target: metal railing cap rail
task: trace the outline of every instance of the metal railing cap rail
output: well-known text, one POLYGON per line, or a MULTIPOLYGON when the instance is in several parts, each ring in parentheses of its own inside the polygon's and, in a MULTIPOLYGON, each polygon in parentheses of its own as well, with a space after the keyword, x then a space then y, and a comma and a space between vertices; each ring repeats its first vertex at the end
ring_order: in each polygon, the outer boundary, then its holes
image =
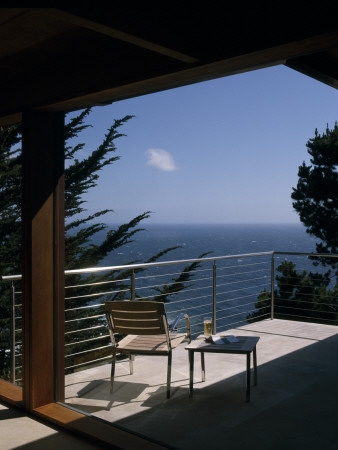
MULTIPOLYGON (((126 265, 112 266, 96 267, 81 269, 65 270, 65 275, 83 274, 110 271, 129 270, 141 268, 149 268, 153 267, 174 265, 181 264, 191 264, 197 262, 210 262, 219 260, 232 259, 241 257, 241 258, 257 256, 273 255, 275 251, 268 251, 266 252, 251 253, 243 254, 229 255, 223 256, 191 259, 181 260, 175 260, 159 262, 147 263, 142 263, 126 265)), ((22 275, 7 275, 5 276, 1 276, 1 281, 7 281, 18 280, 22 278, 22 275)))
POLYGON ((1 276, 1 280, 4 281, 11 281, 20 280, 22 279, 22 275, 10 275, 6 276, 1 276))
MULTIPOLYGON (((256 256, 279 255, 289 255, 308 256, 334 258, 338 258, 338 254, 324 254, 312 253, 292 252, 268 251, 267 252, 263 252, 240 254, 222 256, 180 260, 175 260, 159 262, 124 265, 113 266, 95 267, 80 269, 66 270, 65 275, 85 274, 109 271, 131 270, 135 269, 144 268, 158 267, 181 264, 187 264, 209 262, 230 259, 251 257, 256 256)), ((22 279, 22 275, 8 275, 0 277, 2 281, 13 281, 22 279)))
POLYGON ((338 258, 338 254, 327 254, 309 253, 291 252, 286 252, 274 251, 273 253, 277 255, 284 255, 303 256, 308 256, 334 258, 338 258))

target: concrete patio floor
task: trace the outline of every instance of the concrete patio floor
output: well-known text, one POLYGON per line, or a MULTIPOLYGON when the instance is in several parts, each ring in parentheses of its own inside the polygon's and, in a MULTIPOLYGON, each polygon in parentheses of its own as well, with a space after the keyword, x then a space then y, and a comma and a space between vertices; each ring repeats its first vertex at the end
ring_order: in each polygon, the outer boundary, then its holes
POLYGON ((0 402, 0 450, 59 450, 61 447, 65 450, 93 450, 102 449, 102 446, 91 443, 84 439, 36 418, 19 409, 0 402))
POLYGON ((171 398, 166 400, 166 357, 136 357, 134 364, 134 374, 129 376, 129 365, 127 361, 117 363, 114 393, 110 395, 109 382, 110 368, 109 364, 66 376, 66 404, 123 428, 160 442, 169 448, 185 450, 212 449, 240 450, 324 449, 338 449, 338 328, 334 326, 274 319, 262 321, 225 332, 229 334, 260 337, 257 347, 258 377, 258 386, 252 387, 250 403, 245 402, 246 362, 245 355, 226 355, 206 354, 206 381, 201 383, 201 371, 198 354, 195 358, 194 387, 194 398, 189 399, 189 377, 188 356, 184 344, 173 352, 171 398))

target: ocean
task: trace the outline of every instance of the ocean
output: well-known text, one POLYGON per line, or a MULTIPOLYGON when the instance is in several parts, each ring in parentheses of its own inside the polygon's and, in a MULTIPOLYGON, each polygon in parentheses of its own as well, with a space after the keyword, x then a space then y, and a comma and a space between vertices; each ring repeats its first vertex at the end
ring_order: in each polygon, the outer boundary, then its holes
MULTIPOLYGON (((305 228, 299 224, 265 224, 260 225, 238 224, 209 224, 149 224, 144 231, 139 232, 133 237, 133 241, 117 250, 101 261, 100 266, 110 266, 144 262, 154 255, 167 248, 180 246, 161 257, 158 261, 171 261, 186 260, 198 258, 201 254, 208 253, 207 257, 215 257, 256 253, 272 251, 309 253, 315 251, 316 239, 306 233, 305 228)), ((264 290, 271 291, 271 256, 239 257, 217 262, 217 280, 216 284, 217 316, 216 320, 217 330, 227 329, 247 323, 248 314, 257 313, 255 305, 259 294, 264 290)), ((203 264, 196 270, 184 289, 167 297, 166 308, 169 320, 173 321, 180 312, 188 313, 191 321, 193 334, 201 334, 203 327, 203 317, 212 315, 213 287, 213 261, 203 264)), ((166 283, 170 284, 180 273, 187 264, 150 269, 135 276, 136 296, 153 300, 159 300, 158 289, 166 283)), ((276 267, 282 260, 287 259, 297 262, 297 270, 311 270, 313 263, 304 257, 297 261, 297 256, 276 255, 276 267)), ((109 228, 116 229, 117 225, 110 225, 109 228)))
MULTIPOLYGON (((106 257, 100 264, 102 266, 126 264, 131 261, 144 262, 152 256, 167 248, 181 246, 162 257, 159 261, 189 259, 197 258, 204 253, 210 252, 210 256, 221 256, 270 251, 293 252, 315 252, 316 239, 308 234, 302 224, 240 224, 236 225, 232 224, 147 224, 145 230, 138 233, 133 237, 133 242, 126 245, 106 257)), ((111 224, 109 228, 116 229, 117 225, 111 224)), ((99 240, 103 235, 98 236, 99 240)))
MULTIPOLYGON (((178 247, 157 260, 161 262, 195 259, 206 253, 208 258, 213 258, 232 255, 238 255, 222 260, 204 262, 192 272, 192 276, 184 282, 184 289, 175 281, 189 263, 162 266, 148 269, 135 275, 135 289, 136 297, 163 301, 163 288, 167 289, 174 283, 174 287, 164 299, 169 322, 174 320, 181 312, 189 314, 193 335, 202 333, 204 316, 211 316, 213 311, 213 298, 216 298, 216 322, 217 331, 237 327, 247 322, 248 315, 261 313, 256 307, 258 297, 263 290, 271 292, 271 256, 256 256, 244 257, 239 255, 275 251, 295 253, 310 253, 316 251, 316 239, 308 234, 302 224, 266 224, 262 225, 252 224, 144 224, 144 229, 133 236, 132 241, 109 254, 99 263, 100 267, 119 266, 130 263, 142 263, 167 248, 178 247), (216 274, 216 287, 214 287, 214 274, 216 274)), ((300 257, 293 255, 275 255, 275 269, 285 259, 295 262, 297 270, 313 270, 313 263, 306 257, 300 257)), ((110 294, 125 289, 126 300, 131 298, 131 280, 129 277, 119 285, 115 284, 107 293, 108 287, 103 286, 105 298, 110 299, 110 294)), ((92 241, 93 245, 99 243, 104 238, 105 232, 99 232, 92 241)), ((107 230, 116 229, 119 225, 109 224, 107 230)), ((269 317, 269 312, 264 308, 262 318, 269 317)))

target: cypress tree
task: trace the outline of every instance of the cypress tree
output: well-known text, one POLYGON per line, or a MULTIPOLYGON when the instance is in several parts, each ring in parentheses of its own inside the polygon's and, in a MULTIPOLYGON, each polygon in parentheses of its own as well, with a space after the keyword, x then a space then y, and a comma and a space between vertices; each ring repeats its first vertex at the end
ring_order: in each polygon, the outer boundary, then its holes
MULTIPOLYGON (((338 165, 338 126, 336 122, 334 127, 331 131, 327 125, 327 129, 321 136, 316 128, 314 138, 308 140, 307 145, 307 150, 311 158, 311 165, 306 165, 305 162, 299 167, 297 188, 293 188, 291 196, 293 200, 293 206, 299 215, 301 221, 305 226, 308 233, 318 238, 321 242, 316 244, 317 253, 327 253, 338 254, 338 173, 337 169, 338 165)), ((337 266, 336 262, 331 258, 322 258, 321 261, 323 265, 337 266)))
MULTIPOLYGON (((332 130, 327 127, 323 134, 319 134, 316 128, 314 138, 309 139, 306 145, 310 158, 310 166, 303 162, 298 171, 298 182, 291 195, 293 205, 308 233, 321 241, 316 244, 316 251, 320 254, 338 254, 338 127, 337 122, 332 130)), ((295 263, 286 261, 279 265, 277 270, 281 275, 276 275, 277 287, 274 294, 275 298, 275 317, 338 324, 338 263, 337 258, 317 257, 311 257, 314 266, 328 267, 320 272, 297 271, 295 263)), ((260 293, 256 307, 262 312, 249 315, 248 319, 252 321, 264 311, 268 312, 271 297, 271 293, 266 290, 260 293)))
MULTIPOLYGON (((77 141, 80 135, 89 125, 85 123, 92 109, 88 108, 82 111, 66 123, 64 132, 65 148, 65 270, 79 269, 97 266, 103 258, 125 245, 133 241, 134 235, 144 229, 139 224, 151 215, 149 211, 141 213, 128 222, 113 229, 108 229, 108 225, 100 220, 113 209, 106 209, 87 214, 84 195, 98 184, 100 172, 103 168, 117 162, 120 158, 116 153, 116 141, 124 135, 119 129, 133 117, 129 116, 114 121, 107 131, 100 145, 85 157, 79 158, 85 144, 77 141), (97 244, 97 234, 104 235, 103 239, 97 244)), ((110 352, 108 346, 109 338, 104 318, 104 300, 130 299, 130 282, 131 270, 127 269, 123 271, 108 271, 103 273, 84 275, 75 274, 66 276, 66 338, 66 365, 72 372, 72 367, 93 359, 104 359, 110 352), (104 292, 97 286, 104 286, 104 292)), ((1 275, 21 274, 21 126, 17 125, 12 127, 4 127, 0 129, 0 174, 1 178, 0 197, 0 234, 1 244, 0 253, 1 275)), ((0 316, 1 327, 0 336, 0 377, 9 379, 9 368, 10 358, 9 345, 10 325, 9 321, 10 293, 8 283, 1 283, 0 316)), ((171 296, 176 294, 183 289, 191 279, 193 270, 199 266, 195 263, 184 268, 181 273, 162 287, 154 288, 155 299, 159 301, 169 301, 171 296)), ((178 247, 171 247, 163 250, 146 261, 131 261, 128 263, 145 262, 154 262, 178 247)), ((21 316, 21 309, 17 306, 16 315, 21 316)), ((21 353, 20 344, 16 352, 21 353)), ((19 318, 17 326, 21 326, 19 318)), ((142 270, 136 269, 135 274, 142 270)))
MULTIPOLYGON (((21 139, 21 127, 17 125, 6 127, 0 127, 0 271, 1 275, 21 274, 21 160, 21 151, 20 147, 21 139)), ((10 346, 11 320, 10 322, 11 295, 11 287, 9 283, 0 283, 0 378, 9 379, 10 354, 9 350, 10 346)), ((17 315, 21 317, 21 308, 17 308, 17 315)), ((21 324, 18 319, 18 327, 21 328, 21 324)))

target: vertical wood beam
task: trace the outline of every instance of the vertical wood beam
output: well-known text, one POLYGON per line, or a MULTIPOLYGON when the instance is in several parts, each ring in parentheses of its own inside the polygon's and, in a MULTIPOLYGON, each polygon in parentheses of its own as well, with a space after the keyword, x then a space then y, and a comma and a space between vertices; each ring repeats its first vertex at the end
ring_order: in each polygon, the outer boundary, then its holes
POLYGON ((24 305, 23 336, 23 398, 26 409, 31 410, 52 402, 63 392, 63 341, 64 281, 64 137, 64 114, 30 110, 23 113, 23 193, 22 208, 23 230, 23 297, 24 305), (55 378, 59 380, 59 384, 55 384, 55 378), (59 341, 54 340, 57 334, 59 341))

